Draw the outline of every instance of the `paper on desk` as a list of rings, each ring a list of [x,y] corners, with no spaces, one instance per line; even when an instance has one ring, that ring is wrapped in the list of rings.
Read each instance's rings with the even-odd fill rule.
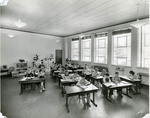
[[[26,81],[27,79],[27,77],[25,77],[20,80],[22,81]]]
[[[85,89],[89,87],[87,86],[78,86],[81,87],[83,89]]]

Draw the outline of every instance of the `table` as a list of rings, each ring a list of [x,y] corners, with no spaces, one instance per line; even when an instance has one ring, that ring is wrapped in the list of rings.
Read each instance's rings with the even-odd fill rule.
[[[55,70],[57,71],[54,71],[53,77],[56,83],[56,79],[58,78],[58,74],[62,71]]]
[[[22,94],[25,88],[25,86],[29,85],[36,84],[43,82],[44,86],[45,89],[45,78],[31,77],[25,77],[19,80],[20,88],[20,94]]]
[[[65,91],[65,86],[77,85],[76,84],[77,82],[79,82],[71,79],[60,79],[60,83],[62,84],[62,88],[61,92],[63,97],[64,97]]]
[[[99,91],[98,90],[98,88],[92,84],[91,84],[87,86],[88,87],[84,89],[80,87],[76,86],[68,86],[65,88],[66,96],[66,107],[68,114],[70,110],[69,111],[68,97],[79,95],[87,94],[90,93],[88,94],[93,93],[93,99],[91,101],[97,108],[97,104],[95,102],[95,92]]]
[[[130,83],[135,84],[136,93],[134,94],[139,94],[140,92],[138,90],[140,83],[141,85],[141,81],[142,80],[138,79],[133,80],[126,76],[122,75],[120,75],[121,80],[126,81]]]
[[[90,78],[92,74],[91,72],[84,72],[85,77],[89,82],[90,80]]]
[[[103,80],[103,76],[94,76],[96,77],[92,76],[91,75],[91,80],[94,85],[95,85],[95,81],[99,82]]]
[[[103,86],[106,90],[108,94],[108,90],[115,90],[122,89],[126,88],[126,93],[122,93],[128,97],[132,98],[133,97],[129,96],[128,92],[128,88],[129,88],[133,85],[131,83],[123,81],[121,81],[121,82],[116,84],[113,82],[111,82],[103,83]],[[105,96],[105,97],[107,100],[111,102],[111,101],[108,97],[108,95]]]

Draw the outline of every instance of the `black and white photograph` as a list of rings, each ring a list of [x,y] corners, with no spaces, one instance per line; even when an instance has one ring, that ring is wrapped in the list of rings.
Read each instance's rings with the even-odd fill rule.
[[[150,87],[149,89],[150,57],[150,0],[0,0],[0,118],[150,118]]]

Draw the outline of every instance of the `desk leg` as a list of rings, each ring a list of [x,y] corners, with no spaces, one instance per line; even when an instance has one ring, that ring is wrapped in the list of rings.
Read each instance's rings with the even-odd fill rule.
[[[58,85],[60,89],[60,77],[59,79],[59,84]]]
[[[132,98],[128,93],[128,88],[126,88],[126,93],[121,93],[123,94],[130,98]]]
[[[69,112],[68,100],[68,95],[66,95],[66,107],[68,114],[70,111]]]
[[[140,92],[138,92],[138,84],[136,84],[136,88],[135,86],[136,92],[132,95],[140,94]]]
[[[93,100],[90,101],[97,107],[97,104],[95,102],[95,93],[93,91]]]
[[[44,85],[45,90],[46,88],[45,83],[45,79],[43,83]]]
[[[104,95],[104,99],[105,98],[110,102],[112,102],[110,98],[107,96],[109,96],[108,93],[109,89],[105,88],[106,90],[106,95]]]
[[[20,84],[20,96],[22,94],[23,90],[23,86],[24,85]]]
[[[62,89],[61,93],[64,98],[64,86],[62,84]]]

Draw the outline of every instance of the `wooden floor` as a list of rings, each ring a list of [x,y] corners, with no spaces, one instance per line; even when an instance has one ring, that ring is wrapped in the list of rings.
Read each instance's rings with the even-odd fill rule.
[[[148,87],[144,86],[141,90],[141,94],[137,95],[132,95],[132,99],[125,96],[124,95],[122,99],[117,99],[115,95],[114,98],[113,102],[110,102],[105,99],[104,98],[102,94],[101,96],[101,90],[99,90],[96,94],[96,103],[98,104],[98,108],[91,104],[90,108],[86,110],[83,109],[83,105],[82,102],[79,103],[78,97],[73,97],[69,99],[69,103],[70,113],[67,113],[65,105],[65,97],[63,98],[60,92],[62,91],[58,88],[58,83],[53,81],[51,77],[48,76],[46,80],[46,90],[44,93],[40,93],[39,90],[29,91],[19,95],[20,90],[20,86],[18,82],[18,78],[2,78],[1,82],[2,88],[2,113],[8,117],[9,118],[78,118],[130,118],[138,118],[137,113],[143,110],[145,115],[148,112],[149,108],[149,94]]]

